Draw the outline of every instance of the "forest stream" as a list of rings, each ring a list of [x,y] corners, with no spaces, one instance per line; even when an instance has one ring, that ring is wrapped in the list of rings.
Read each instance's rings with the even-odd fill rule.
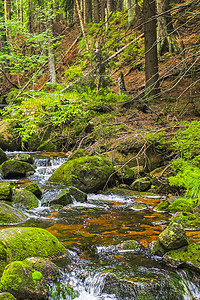
[[[49,207],[48,202],[59,194],[63,186],[56,185],[49,183],[48,179],[56,168],[66,161],[67,157],[63,154],[56,154],[36,152],[31,154],[34,158],[34,162],[37,167],[35,174],[23,179],[14,181],[18,186],[22,187],[32,182],[37,182],[41,187],[43,195],[38,208],[22,211],[30,218],[19,226],[41,227],[47,230],[59,239],[62,244],[69,250],[71,258],[70,262],[65,258],[60,258],[56,261],[62,273],[56,282],[49,283],[50,294],[49,299],[69,299],[90,300],[94,299],[115,300],[136,299],[140,300],[151,299],[167,300],[194,299],[200,299],[200,286],[194,272],[190,270],[170,268],[164,265],[159,257],[151,257],[148,244],[157,239],[159,234],[166,226],[171,215],[164,212],[158,212],[154,209],[162,196],[147,195],[142,197],[138,195],[127,197],[118,195],[88,194],[88,201],[84,203],[75,202],[65,207],[60,211],[51,211]],[[127,240],[134,240],[141,242],[141,247],[137,252],[129,250],[121,250],[118,245]],[[188,231],[187,235],[191,241],[199,241],[200,231]],[[7,155],[12,158],[17,152],[8,152]],[[3,225],[0,229],[8,227]]]

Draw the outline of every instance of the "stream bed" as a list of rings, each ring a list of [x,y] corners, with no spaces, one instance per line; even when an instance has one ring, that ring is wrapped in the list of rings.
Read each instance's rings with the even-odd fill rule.
[[[40,185],[43,195],[38,208],[30,210],[22,211],[30,218],[19,226],[41,227],[47,230],[59,239],[62,244],[69,250],[71,258],[70,262],[64,257],[56,261],[60,268],[61,274],[57,281],[49,283],[49,299],[69,299],[85,300],[100,299],[106,300],[110,299],[117,300],[133,299],[142,300],[162,300],[200,299],[200,289],[199,276],[190,270],[174,269],[164,266],[159,257],[151,257],[148,244],[157,239],[160,232],[166,227],[171,216],[167,213],[158,212],[154,209],[160,200],[161,196],[143,196],[135,195],[128,197],[118,195],[88,194],[88,201],[84,203],[79,203],[75,201],[60,211],[51,211],[48,204],[50,200],[54,199],[65,187],[48,183],[48,179],[57,167],[67,160],[67,156],[63,154],[39,153],[32,153],[37,168],[35,174],[25,179],[14,180],[17,186],[22,187],[34,181]],[[136,240],[142,244],[139,251],[122,250],[118,245],[127,240]],[[190,241],[200,241],[199,231],[187,231]],[[6,154],[12,158],[16,153],[9,152]],[[1,226],[5,228],[9,226]]]

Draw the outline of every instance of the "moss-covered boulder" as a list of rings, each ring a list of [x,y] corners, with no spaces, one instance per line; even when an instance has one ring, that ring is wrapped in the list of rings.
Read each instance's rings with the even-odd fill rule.
[[[12,223],[10,224],[16,223],[20,223],[26,221],[28,218],[18,210],[14,208],[9,205],[5,204],[7,203],[0,202],[0,224],[7,224]]]
[[[152,254],[162,256],[167,252],[171,250],[175,250],[187,245],[188,245],[188,242],[185,230],[178,220],[174,222],[170,223],[170,224],[159,236],[152,250]]]
[[[71,195],[72,199],[78,202],[82,202],[82,203],[87,201],[87,194],[72,186],[70,186],[68,187],[69,191],[70,195]]]
[[[112,163],[108,160],[102,157],[96,156],[86,156],[82,157],[68,161],[60,166],[53,174],[48,181],[54,182],[67,184],[65,185],[70,186],[74,186],[82,191],[87,193],[91,193],[96,192],[104,186],[106,182],[109,177],[114,171]]]
[[[129,166],[124,166],[122,169],[120,166],[115,166],[115,171],[117,172],[117,176],[120,182],[127,184],[130,184],[135,179],[136,179],[135,171],[128,167]]]
[[[142,178],[137,179],[130,185],[130,189],[134,190],[135,191],[145,191],[150,188],[151,184],[151,179],[148,177],[144,177]]]
[[[23,189],[15,189],[15,192],[12,198],[13,203],[17,205],[18,206],[28,209],[32,209],[33,208],[38,207],[38,198],[31,192],[27,190]]]
[[[195,199],[179,198],[174,201],[173,202],[173,203],[168,206],[168,210],[172,213],[179,212],[192,212],[195,207],[197,203],[197,200]]]
[[[32,267],[27,261],[16,261],[6,266],[6,267],[1,278],[0,285],[0,290],[5,291],[12,293],[17,299],[47,299],[47,285],[41,272],[34,269]]]
[[[171,221],[175,221],[179,220],[183,227],[186,228],[192,228],[190,229],[199,228],[200,226],[200,217],[192,213],[188,212],[177,212],[173,217]]]
[[[176,250],[172,250],[166,253],[163,257],[163,261],[167,264],[171,266],[177,266],[175,267],[181,266],[188,267],[197,270],[199,273],[200,271],[200,242],[197,243],[191,244],[190,244],[187,246],[180,248]]]
[[[8,228],[0,230],[0,271],[2,272],[6,265],[14,261],[21,261],[27,258],[34,257],[48,257],[52,258],[67,254],[65,247],[58,241],[59,240],[47,231],[43,229],[39,228],[19,227],[14,228]]]
[[[70,194],[69,190],[65,189],[61,191],[63,192],[55,198],[50,201],[50,206],[55,205],[60,205],[65,206],[69,204],[73,203],[73,200]]]
[[[40,145],[37,149],[37,151],[42,151],[51,152],[55,152],[57,149],[56,145],[50,140],[49,140],[47,141],[46,141]]]
[[[2,292],[1,294],[0,292],[0,300],[18,300],[10,293],[6,292]]]
[[[9,159],[5,152],[0,148],[0,164],[1,164],[5,161],[9,160]]]
[[[3,200],[10,201],[12,197],[14,185],[14,183],[10,182],[0,182],[0,200]]]
[[[26,190],[32,192],[36,197],[40,199],[42,196],[42,191],[37,183],[34,182],[30,184],[25,187],[24,190]]]
[[[82,157],[87,156],[86,151],[83,149],[79,149],[75,151],[69,156],[68,161],[71,160]]]
[[[19,160],[20,161],[30,163],[28,164],[33,164],[34,162],[33,158],[30,154],[26,153],[19,153],[15,156],[15,160]]]
[[[144,252],[145,247],[137,241],[135,240],[127,240],[122,243],[116,246],[117,249],[119,250],[123,250],[127,251],[127,250],[129,251],[130,250],[136,253],[139,253]]]
[[[8,160],[10,161],[5,161],[2,165],[2,167],[3,177],[6,178],[10,179],[15,178],[21,178],[26,177],[32,174],[34,174],[35,170],[35,169],[31,164],[24,162],[16,160]]]

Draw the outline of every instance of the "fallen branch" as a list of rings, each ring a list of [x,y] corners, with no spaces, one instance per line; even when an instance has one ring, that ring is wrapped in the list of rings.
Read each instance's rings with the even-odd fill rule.
[[[0,70],[3,74],[8,82],[13,86],[18,89],[21,87],[18,86],[9,79],[6,74],[3,70],[4,69],[0,69]]]
[[[139,155],[143,153],[144,150],[145,152],[145,148],[147,144],[147,141],[146,141],[140,150],[135,156],[131,158],[125,163],[117,170],[110,175],[105,185],[104,186],[103,190],[104,192],[106,188],[108,184],[108,183],[113,175],[117,173],[119,171],[131,161],[134,159],[137,159]]]
[[[66,55],[70,52],[73,47],[78,41],[82,35],[82,33],[81,33],[72,44],[62,57],[62,59],[64,59]]]

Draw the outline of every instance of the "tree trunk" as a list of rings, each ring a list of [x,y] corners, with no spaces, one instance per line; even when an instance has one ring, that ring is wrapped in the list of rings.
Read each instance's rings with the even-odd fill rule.
[[[99,4],[99,0],[94,0],[94,23],[99,23],[100,21],[100,17]]]
[[[113,10],[114,12],[114,0],[107,0],[107,6],[108,14],[112,12]]]
[[[84,23],[88,23],[92,22],[92,0],[84,0]]]
[[[20,22],[22,26],[23,24],[23,0],[20,0]]]
[[[101,21],[104,22],[105,20],[105,10],[106,4],[105,0],[100,0],[101,15]]]
[[[5,23],[10,20],[11,20],[11,0],[4,0],[4,15]],[[6,40],[8,41],[10,40],[10,36],[8,27],[9,26],[5,25],[6,31]]]
[[[76,6],[78,14],[79,19],[82,32],[85,42],[86,46],[86,50],[88,51],[89,50],[87,40],[87,36],[86,36],[84,27],[82,18],[79,6],[78,0],[74,0],[76,1]]]
[[[176,41],[176,35],[177,34],[173,33],[173,28],[172,19],[169,9],[170,11],[170,0],[157,0],[157,4],[158,22],[157,34],[158,42],[158,55],[161,56],[165,53],[169,51],[171,53],[178,50],[179,49],[178,44]]]
[[[137,3],[137,0],[124,0],[124,9],[127,9],[128,11],[128,23],[131,24],[135,18],[136,14],[135,12],[135,8]]]
[[[49,81],[52,83],[56,83],[56,72],[55,59],[53,43],[52,39],[53,35],[53,25],[52,12],[53,11],[52,8],[51,4],[49,4],[49,12],[47,22],[48,41],[48,57],[49,75]]]
[[[34,16],[33,12],[34,14],[33,1],[31,0],[29,0],[28,5],[29,9],[28,16],[28,24],[30,33],[33,33],[34,31]]]
[[[122,12],[123,10],[123,0],[117,0],[116,3],[116,10]]]
[[[144,24],[145,46],[145,66],[146,94],[147,98],[150,98],[158,94],[160,90],[159,88],[159,84],[158,77],[159,79],[158,66],[157,46],[156,31],[156,11],[155,0],[144,0],[143,2]]]

